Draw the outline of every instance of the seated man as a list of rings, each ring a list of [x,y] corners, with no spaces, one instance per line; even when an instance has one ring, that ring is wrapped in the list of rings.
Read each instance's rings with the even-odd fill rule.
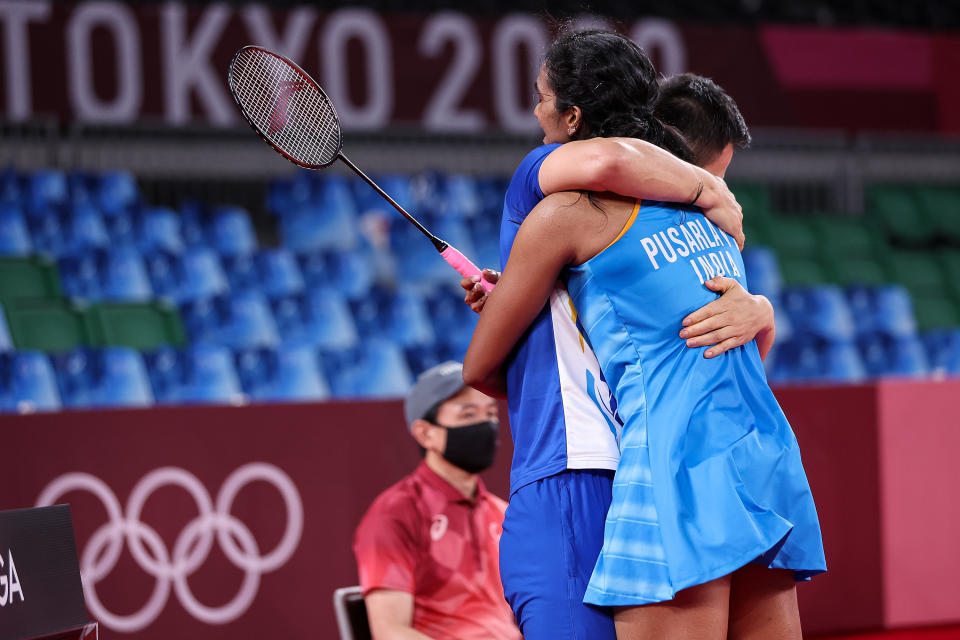
[[[373,638],[379,640],[430,638],[437,640],[507,639],[516,640],[522,638],[504,597],[500,580],[498,547],[506,503],[487,491],[477,474],[492,465],[498,438],[498,408],[495,400],[463,384],[461,363],[447,362],[423,372],[405,400],[405,416],[410,432],[422,451],[423,462],[409,475],[377,497],[361,521],[355,534],[354,549]]]

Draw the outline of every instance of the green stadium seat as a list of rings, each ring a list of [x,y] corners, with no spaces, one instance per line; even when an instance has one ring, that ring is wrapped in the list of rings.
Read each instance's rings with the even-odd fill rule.
[[[942,270],[936,259],[931,255],[925,252],[911,251],[897,251],[887,254],[887,266],[893,281],[903,284],[914,296],[945,296],[947,291],[947,283]]]
[[[784,283],[788,285],[810,285],[823,283],[827,281],[826,275],[823,269],[819,263],[811,259],[791,257],[780,257],[780,266],[783,277]]]
[[[818,247],[823,257],[872,257],[885,246],[885,239],[869,224],[869,220],[865,218],[850,219],[833,216],[823,216],[813,219],[812,225],[817,238]]]
[[[960,327],[960,308],[955,300],[941,296],[937,297],[931,296],[914,296],[913,303],[918,329],[922,331],[939,328]]]
[[[777,217],[772,220],[772,230],[769,240],[769,244],[781,258],[798,258],[813,260],[819,255],[818,246],[818,240],[812,225],[807,219],[796,217]]]
[[[746,240],[746,246],[752,246],[769,245],[770,234],[769,231],[769,225],[762,223],[758,223],[758,218],[749,219],[745,217],[743,223],[743,229]]]
[[[745,217],[754,217],[769,216],[773,209],[769,186],[757,183],[733,183],[728,185],[730,189],[734,194],[742,208]]]
[[[835,258],[824,255],[821,259],[828,281],[842,286],[857,285],[878,285],[890,282],[890,278],[882,262],[870,257],[852,256],[843,256]]]
[[[91,306],[88,312],[93,344],[98,345],[124,346],[142,350],[153,350],[165,345],[182,346],[186,343],[185,331],[178,310],[164,302],[122,304],[105,303]]]
[[[0,258],[0,300],[9,300],[19,298],[55,298],[61,295],[59,276],[54,262],[44,257],[35,256],[26,258]]]
[[[936,259],[944,273],[946,289],[958,300],[960,300],[960,249],[942,250],[936,255]]]
[[[918,187],[916,191],[916,196],[925,215],[931,223],[936,233],[951,243],[960,246],[960,188],[954,187]]]
[[[65,299],[27,299],[22,298],[5,301],[8,324],[15,347],[20,350],[36,350],[50,352],[65,351],[84,345],[92,344],[89,322],[83,307],[76,305]]]
[[[929,219],[924,212],[916,195],[911,187],[897,186],[880,186],[874,185],[867,188],[867,213],[884,231],[889,238],[896,243],[912,246],[923,246],[929,243],[933,237],[935,231]]]

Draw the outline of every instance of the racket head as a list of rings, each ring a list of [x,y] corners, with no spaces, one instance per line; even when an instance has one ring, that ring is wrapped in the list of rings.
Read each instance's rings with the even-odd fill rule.
[[[339,118],[334,105],[316,81],[296,64],[285,57],[259,46],[247,45],[238,50],[231,61],[228,72],[229,89],[243,116],[258,135],[278,152],[296,165],[311,169],[322,169],[336,161],[342,149],[342,138]]]

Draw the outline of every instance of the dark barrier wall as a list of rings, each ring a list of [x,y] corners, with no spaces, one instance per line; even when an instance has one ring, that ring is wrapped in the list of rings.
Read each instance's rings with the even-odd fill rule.
[[[0,418],[0,447],[4,455],[0,510],[48,502],[68,502],[72,505],[88,607],[108,639],[126,632],[135,638],[336,637],[331,591],[357,581],[351,546],[352,531],[373,496],[417,465],[417,452],[403,426],[399,402],[85,412]],[[960,430],[954,407],[960,382],[942,383],[901,383],[859,387],[781,389],[777,394],[797,433],[822,521],[830,573],[800,587],[801,608],[808,633],[960,621],[954,578],[960,570],[960,503],[953,494],[960,485]],[[489,488],[504,496],[507,485],[507,455],[501,455],[495,468],[485,475]],[[29,598],[30,571],[17,563],[24,590]]]
[[[0,2],[0,27],[7,41],[0,51],[0,119],[18,121],[51,115],[70,121],[121,125],[138,123],[240,125],[240,116],[227,91],[225,76],[231,56],[240,46],[253,43],[272,48],[300,63],[330,93],[346,130],[378,130],[399,124],[459,133],[498,130],[535,134],[532,88],[551,30],[542,15],[513,13],[497,18],[479,18],[455,11],[426,15],[385,15],[352,6],[322,13],[309,3],[281,10],[262,4],[81,2],[33,0],[26,2]],[[654,17],[614,23],[595,18],[581,21],[580,26],[616,27],[646,49],[665,76],[686,70],[713,77],[736,98],[750,126],[833,127],[860,130],[960,131],[960,93],[954,72],[960,60],[960,37],[944,32],[902,30],[765,26],[723,27],[680,24]]]

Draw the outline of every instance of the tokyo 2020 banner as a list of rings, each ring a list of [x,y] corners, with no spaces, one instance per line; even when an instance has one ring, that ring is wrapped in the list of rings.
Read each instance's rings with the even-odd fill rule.
[[[421,16],[387,15],[350,7],[325,13],[308,4],[290,9],[274,9],[266,5],[188,4],[177,2],[131,4],[115,1],[0,0],[0,120],[21,121],[47,116],[83,123],[234,126],[241,121],[226,89],[225,74],[231,56],[242,44],[260,44],[284,54],[302,65],[331,94],[346,130],[376,130],[399,125],[445,132],[468,133],[500,130],[521,133],[536,132],[531,88],[552,29],[542,17],[523,13],[485,19],[450,11]],[[678,24],[653,17],[615,24],[585,16],[579,25],[615,28],[644,46],[664,75],[688,70],[714,78],[737,99],[750,126],[960,131],[960,84],[954,80],[960,62],[960,35],[873,29],[827,29],[808,27],[714,27]]]

